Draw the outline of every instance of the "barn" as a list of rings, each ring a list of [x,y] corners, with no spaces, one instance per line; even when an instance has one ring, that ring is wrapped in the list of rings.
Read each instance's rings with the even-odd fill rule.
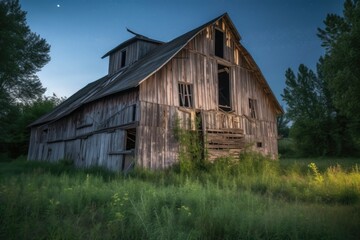
[[[100,79],[90,83],[70,97],[51,112],[38,119],[30,125],[31,131],[28,160],[57,161],[61,159],[71,159],[78,167],[102,166],[115,171],[126,171],[135,164],[144,168],[159,169],[168,167],[178,161],[179,143],[174,135],[174,130],[179,124],[181,128],[200,131],[206,155],[211,160],[224,155],[237,155],[246,145],[254,150],[273,157],[277,157],[277,116],[283,113],[282,109],[255,61],[240,42],[241,38],[229,16],[226,13],[168,42],[159,41],[130,31],[134,36],[106,53],[102,58],[109,58],[108,74]]]

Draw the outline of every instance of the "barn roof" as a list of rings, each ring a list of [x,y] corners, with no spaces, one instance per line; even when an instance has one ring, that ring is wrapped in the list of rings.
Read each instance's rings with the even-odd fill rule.
[[[135,36],[128,40],[124,42],[123,42],[114,48],[109,51],[101,57],[102,59],[108,56],[114,52],[127,46],[134,42],[139,41],[149,42],[152,43],[159,44],[159,45],[164,43],[164,42],[149,38],[143,35],[135,33],[132,31],[128,29],[126,30],[129,31],[129,32],[135,34]]]
[[[222,18],[224,18],[230,26],[239,42],[241,38],[227,13],[226,13],[172,40],[157,47],[136,62],[125,69],[104,77],[96,81],[89,84],[77,92],[57,107],[50,113],[45,115],[34,122],[30,126],[37,125],[57,120],[69,114],[78,108],[85,104],[113,94],[135,88],[165,65],[195,37],[206,27],[216,22]],[[270,94],[269,94],[273,101],[277,110],[281,113],[282,109],[256,64],[243,46],[242,48],[250,57],[249,59],[253,66],[258,70],[263,83],[269,88]],[[122,47],[124,43],[123,43],[118,46],[107,53],[102,57],[105,57],[114,51]],[[137,38],[138,36],[133,37]]]

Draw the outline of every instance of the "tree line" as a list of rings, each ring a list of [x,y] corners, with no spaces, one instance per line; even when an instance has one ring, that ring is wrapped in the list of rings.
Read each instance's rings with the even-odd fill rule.
[[[285,72],[286,86],[281,96],[287,105],[286,114],[278,118],[279,134],[285,136],[289,135],[295,142],[295,153],[300,156],[346,156],[358,154],[360,147],[360,2],[356,0],[347,0],[344,2],[343,17],[336,14],[328,14],[324,22],[324,28],[318,28],[317,35],[320,39],[325,52],[324,56],[321,56],[317,64],[316,73],[301,63],[296,73],[290,68]],[[291,127],[287,127],[290,121]]]
[[[26,22],[26,12],[22,10],[18,0],[4,0],[0,2],[0,110],[0,159],[4,159],[7,157],[15,158],[20,155],[27,153],[30,130],[26,127],[38,118],[52,109],[63,100],[55,95],[49,97],[44,95],[46,90],[36,74],[46,64],[50,61],[50,45],[36,33],[32,32]]]

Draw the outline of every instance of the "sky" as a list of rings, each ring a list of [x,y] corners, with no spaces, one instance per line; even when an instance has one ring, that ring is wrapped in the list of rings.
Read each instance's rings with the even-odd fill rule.
[[[132,37],[126,28],[151,38],[163,41],[169,41],[197,27],[222,14],[227,12],[242,38],[241,42],[254,58],[279,102],[284,105],[281,95],[285,86],[285,70],[291,68],[296,72],[301,63],[316,71],[316,64],[320,56],[324,54],[324,50],[319,39],[316,35],[318,27],[324,28],[323,22],[328,13],[342,14],[344,0],[126,0],[20,0],[21,8],[27,12],[27,22],[32,31],[37,33],[51,45],[51,60],[38,74],[43,85],[47,90],[46,95],[55,94],[60,97],[68,97],[89,83],[106,75],[108,70],[108,58],[100,59],[104,54],[122,42]]]

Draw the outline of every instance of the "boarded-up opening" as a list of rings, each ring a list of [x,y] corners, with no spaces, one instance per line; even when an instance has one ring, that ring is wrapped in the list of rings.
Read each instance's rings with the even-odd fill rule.
[[[218,65],[218,100],[219,108],[225,111],[231,111],[230,91],[230,83],[229,68],[222,65]]]
[[[121,68],[125,66],[126,60],[126,50],[122,50],[124,51],[121,51],[121,65],[120,66]]]
[[[249,98],[249,104],[250,116],[251,118],[256,119],[257,117],[257,104],[256,99],[253,99]]]
[[[219,57],[223,58],[224,54],[224,33],[221,31],[217,29],[215,29],[215,55]]]

